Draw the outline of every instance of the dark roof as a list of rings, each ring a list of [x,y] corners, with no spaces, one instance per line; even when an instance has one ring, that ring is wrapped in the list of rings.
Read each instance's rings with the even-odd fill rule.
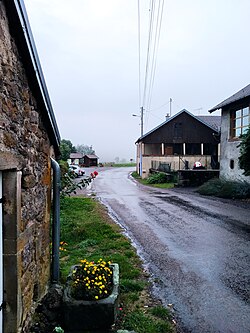
[[[226,99],[208,111],[210,112],[210,113],[222,108],[223,107],[228,106],[228,105],[245,98],[250,96],[250,84],[245,87],[230,97]]]
[[[200,122],[214,130],[218,132],[219,132],[220,128],[220,121],[221,117],[219,116],[196,116],[191,113],[185,109],[182,110],[173,116],[168,118],[168,119],[156,127],[139,138],[138,139],[136,142],[137,143],[147,136],[174,119],[178,116],[184,112],[191,116]]]
[[[97,158],[99,157],[94,154],[87,154],[84,156],[86,156],[90,159],[99,159]]]
[[[48,134],[55,149],[57,155],[59,154],[60,136],[53,110],[46,85],[41,66],[35,44],[29,22],[27,14],[23,0],[5,0],[6,13],[8,17],[11,35],[14,37],[19,52],[22,58],[22,62],[25,68],[29,80],[29,84],[41,108],[44,123],[48,132]]]
[[[83,154],[81,153],[71,153],[70,155],[70,159],[79,159],[83,158]]]
[[[220,131],[221,125],[221,116],[196,116],[196,118],[197,118],[203,122],[210,125],[212,127],[217,131]]]

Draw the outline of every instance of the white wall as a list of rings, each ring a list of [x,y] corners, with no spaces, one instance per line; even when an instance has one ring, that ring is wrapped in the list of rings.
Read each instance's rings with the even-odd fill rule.
[[[243,176],[243,170],[239,169],[238,160],[240,150],[239,145],[241,140],[230,141],[230,112],[222,112],[221,135],[221,149],[220,172],[220,177],[229,180],[238,181],[236,180],[242,181],[246,181],[250,183],[250,177]],[[232,170],[230,167],[230,162],[232,159],[234,162],[234,167]]]

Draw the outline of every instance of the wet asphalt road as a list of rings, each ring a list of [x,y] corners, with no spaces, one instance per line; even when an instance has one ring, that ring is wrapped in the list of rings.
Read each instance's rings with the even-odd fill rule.
[[[250,333],[250,327],[250,224],[250,204],[227,200],[203,197],[184,189],[165,190],[149,188],[139,184],[131,179],[128,174],[131,169],[125,168],[113,168],[106,170],[100,169],[98,177],[94,180],[91,191],[95,192],[97,196],[109,209],[111,214],[124,228],[137,247],[156,283],[153,291],[165,304],[172,303],[178,317],[178,321],[184,332],[205,333]]]

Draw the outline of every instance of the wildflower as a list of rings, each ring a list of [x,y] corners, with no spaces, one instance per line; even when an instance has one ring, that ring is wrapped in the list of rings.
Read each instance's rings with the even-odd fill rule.
[[[85,259],[80,261],[80,265],[78,265],[76,269],[73,270],[72,279],[72,296],[78,299],[91,300],[96,299],[101,299],[107,297],[111,291],[112,287],[112,271],[107,262],[100,258],[97,263],[89,262]]]

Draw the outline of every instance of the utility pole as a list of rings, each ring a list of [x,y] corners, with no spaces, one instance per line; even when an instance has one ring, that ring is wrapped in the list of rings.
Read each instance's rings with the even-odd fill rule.
[[[136,117],[140,117],[141,121],[140,126],[141,124],[141,138],[143,135],[144,128],[143,130],[144,122],[144,108],[142,107],[140,107],[140,115],[132,114],[132,116]],[[139,168],[139,173],[142,178],[142,169],[143,171],[142,166],[142,141],[141,141],[138,147],[139,149],[139,155],[140,159]]]
[[[143,121],[144,113],[143,115],[144,111],[143,107],[139,108],[142,110],[140,110],[141,114],[141,138],[143,135],[143,128],[144,124]]]
[[[170,105],[170,116],[171,118],[172,106],[172,98],[170,98],[170,103],[169,101]]]
[[[143,120],[144,115],[143,112],[144,114],[143,110],[144,112],[143,105],[140,109],[141,115],[141,138],[143,135],[143,121],[144,119]],[[140,147],[140,171],[139,169],[140,173],[141,178],[142,176],[142,171],[143,173],[142,169],[143,171],[142,166],[142,142],[141,140]]]

